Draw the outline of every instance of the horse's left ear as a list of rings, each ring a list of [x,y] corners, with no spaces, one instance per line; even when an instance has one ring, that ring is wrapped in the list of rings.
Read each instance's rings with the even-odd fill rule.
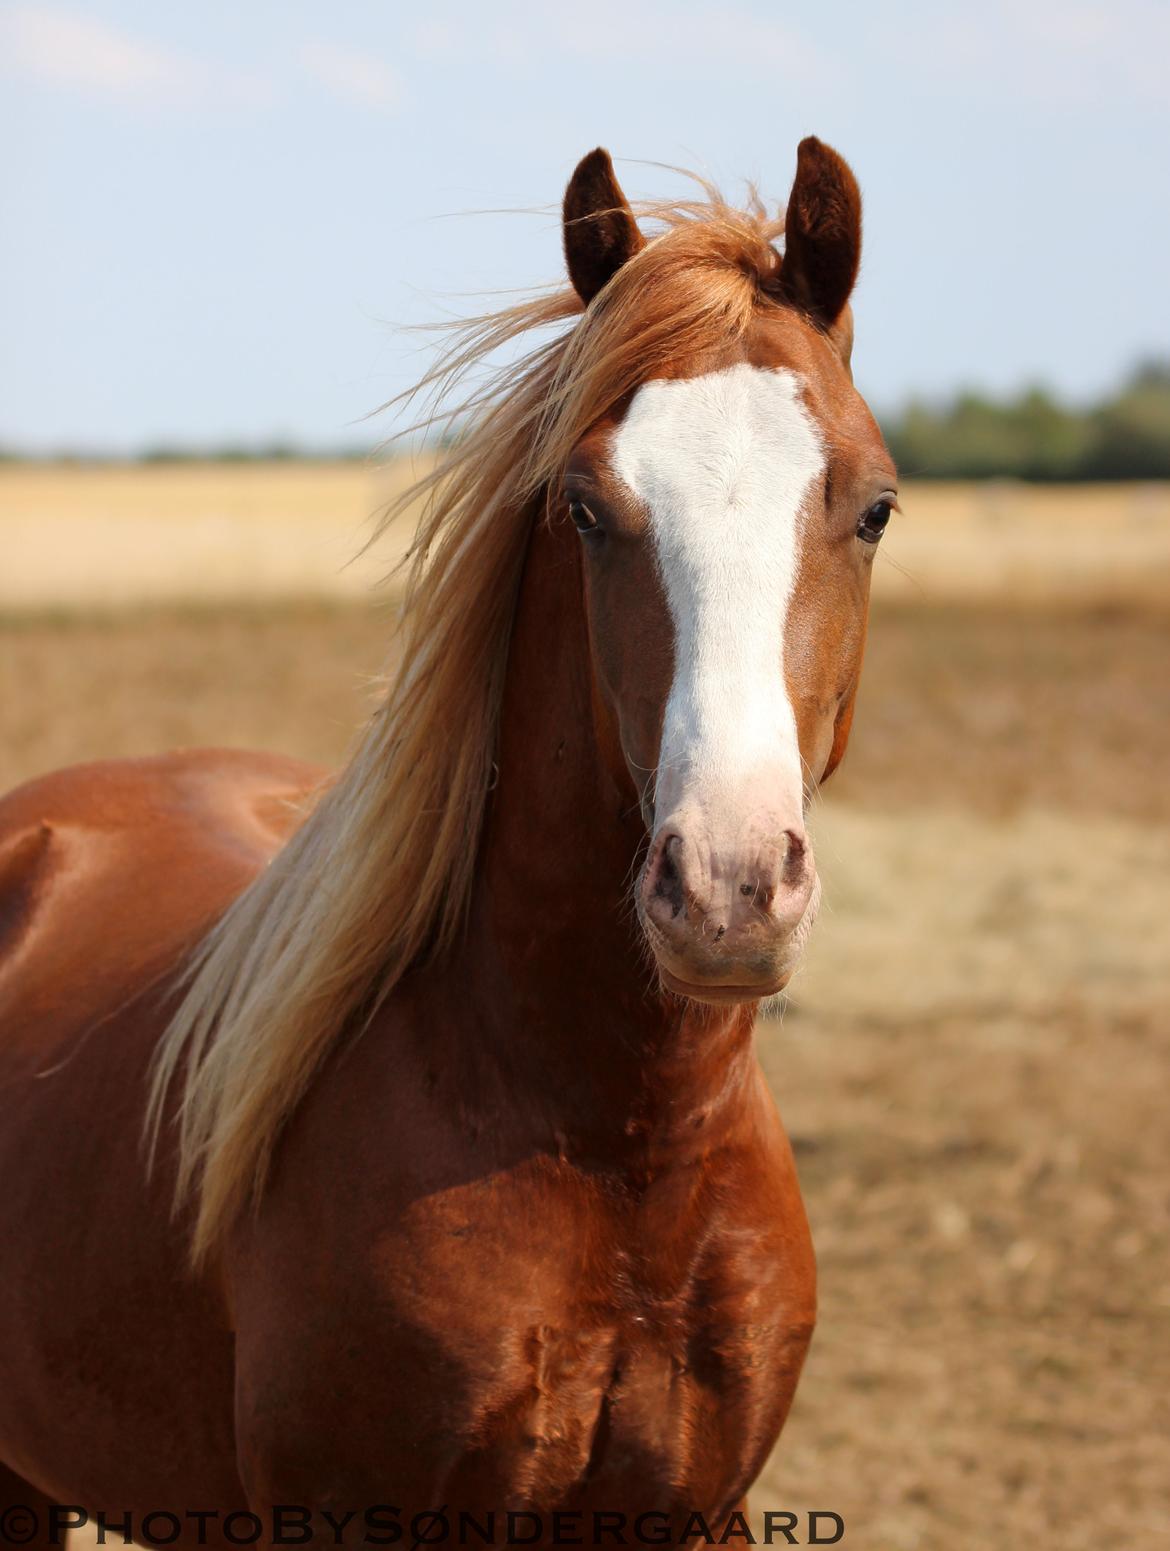
[[[563,206],[563,227],[565,254],[570,278],[580,298],[587,306],[623,264],[645,245],[626,197],[618,184],[609,153],[600,147],[587,154],[577,166],[566,189]]]
[[[785,252],[779,280],[784,297],[832,335],[847,362],[853,327],[848,302],[858,274],[861,245],[861,197],[857,182],[847,163],[830,147],[814,137],[806,137],[798,147],[796,174],[788,203],[785,224]]]

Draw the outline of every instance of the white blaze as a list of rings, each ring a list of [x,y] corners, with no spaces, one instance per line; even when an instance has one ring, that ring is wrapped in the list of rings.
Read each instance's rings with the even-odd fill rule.
[[[647,510],[674,627],[674,678],[665,713],[655,798],[660,821],[685,801],[710,809],[736,800],[745,783],[765,784],[785,821],[800,822],[802,781],[795,723],[784,680],[783,651],[786,616],[797,570],[804,498],[825,465],[820,435],[800,396],[801,378],[787,369],[739,365],[685,380],[652,380],[638,389],[612,441],[612,467]]]

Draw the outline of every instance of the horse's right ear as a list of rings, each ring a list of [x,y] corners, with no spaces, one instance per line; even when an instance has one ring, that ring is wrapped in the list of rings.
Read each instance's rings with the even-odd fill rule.
[[[645,245],[632,211],[616,178],[609,153],[600,147],[587,154],[576,167],[567,187],[563,204],[563,230],[566,261],[570,279],[586,307],[623,264]]]

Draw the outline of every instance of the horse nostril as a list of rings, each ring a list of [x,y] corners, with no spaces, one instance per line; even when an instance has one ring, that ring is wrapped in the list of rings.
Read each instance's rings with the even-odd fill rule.
[[[808,848],[806,837],[794,830],[788,830],[785,834],[787,848],[783,866],[784,880],[789,883],[798,883],[804,870]]]
[[[663,901],[670,907],[672,918],[677,918],[684,906],[685,900],[681,871],[677,857],[682,848],[682,836],[670,835],[659,846],[651,870],[651,892],[654,897]]]

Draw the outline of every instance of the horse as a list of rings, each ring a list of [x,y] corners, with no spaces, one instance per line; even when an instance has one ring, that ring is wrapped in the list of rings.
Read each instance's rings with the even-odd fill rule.
[[[656,1513],[672,1537],[698,1513],[713,1525],[741,1510],[788,1414],[815,1322],[815,1263],[791,1151],[755,1053],[756,1009],[787,986],[812,928],[820,892],[806,812],[846,750],[859,682],[873,557],[896,502],[895,470],[849,368],[862,210],[855,175],[832,148],[805,138],[784,213],[731,206],[709,184],[677,203],[631,205],[600,147],[579,162],[562,203],[568,284],[468,321],[425,380],[438,392],[468,382],[440,466],[425,476],[395,659],[374,713],[336,774],[275,755],[215,749],[85,765],[32,781],[0,803],[0,1506],[18,1505],[22,1544],[52,1544],[53,1504],[104,1512],[141,1544],[226,1545],[273,1535],[272,1513],[300,1504],[306,1542],[335,1545],[353,1513],[368,1543],[405,1536],[408,1515],[429,1544],[500,1535],[504,1511],[537,1516],[526,1544],[560,1544],[548,1515],[569,1515],[578,1544],[611,1543],[612,1516]]]

